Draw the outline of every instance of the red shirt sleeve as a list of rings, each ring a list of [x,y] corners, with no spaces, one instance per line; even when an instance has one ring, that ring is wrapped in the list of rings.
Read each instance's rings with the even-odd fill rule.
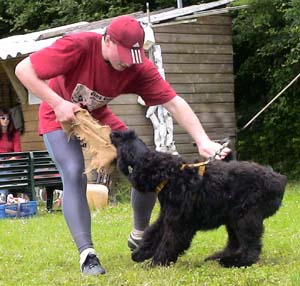
[[[77,37],[68,36],[64,36],[56,41],[50,46],[42,49],[30,55],[30,59],[33,66],[36,72],[38,77],[44,80],[68,73],[70,71],[75,67],[80,59],[85,58],[81,56],[85,50],[84,46],[88,44],[83,41],[77,40]]]
[[[139,75],[135,82],[135,86],[134,87],[135,93],[141,96],[147,105],[151,106],[164,104],[172,99],[176,96],[176,92],[174,90],[166,80],[161,76],[156,67],[150,60],[146,60],[146,61],[139,73]]]

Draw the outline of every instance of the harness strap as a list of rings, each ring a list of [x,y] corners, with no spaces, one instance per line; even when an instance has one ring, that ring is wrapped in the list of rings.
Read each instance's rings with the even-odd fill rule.
[[[166,179],[164,180],[156,187],[155,191],[157,194],[165,187],[168,182],[168,180]]]
[[[180,169],[180,170],[184,170],[187,167],[193,168],[198,167],[198,174],[201,176],[203,176],[205,172],[205,170],[206,164],[210,161],[204,161],[206,162],[202,162],[193,164],[183,164]],[[157,194],[167,185],[168,181],[169,180],[165,179],[155,188],[155,191]]]
[[[198,170],[198,174],[201,176],[203,176],[205,172],[206,164],[210,161],[204,161],[206,162],[201,162],[193,164],[184,164],[181,166],[181,170],[182,170],[186,167],[194,168],[195,167],[199,167]]]

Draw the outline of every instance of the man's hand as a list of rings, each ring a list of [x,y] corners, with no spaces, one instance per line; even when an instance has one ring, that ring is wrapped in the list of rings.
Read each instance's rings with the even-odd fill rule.
[[[209,140],[208,140],[199,145],[198,146],[198,151],[200,155],[206,158],[214,157],[214,159],[219,160],[223,160],[230,152],[231,154],[231,149],[227,147],[213,141]]]
[[[76,122],[76,119],[75,114],[80,108],[78,105],[63,99],[60,102],[53,107],[57,120],[58,121],[64,123],[72,123]]]

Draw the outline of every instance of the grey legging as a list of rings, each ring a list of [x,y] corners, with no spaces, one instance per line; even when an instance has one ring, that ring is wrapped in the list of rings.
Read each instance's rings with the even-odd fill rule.
[[[91,235],[91,218],[86,196],[87,177],[84,173],[85,168],[84,159],[80,142],[77,138],[72,138],[68,141],[67,137],[63,130],[56,130],[43,135],[46,147],[50,155],[56,164],[59,171],[62,177],[63,183],[63,213],[72,236],[80,253],[85,249],[93,246]],[[140,230],[144,230],[149,223],[153,207],[157,196],[153,193],[149,194],[142,194],[133,189],[131,190],[132,206],[134,213],[134,228]]]

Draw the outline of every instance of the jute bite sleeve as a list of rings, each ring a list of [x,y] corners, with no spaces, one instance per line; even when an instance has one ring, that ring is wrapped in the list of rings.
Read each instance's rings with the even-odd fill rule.
[[[109,170],[110,166],[116,157],[116,148],[112,144],[110,138],[111,129],[108,125],[103,126],[98,123],[89,113],[86,109],[81,109],[75,114],[76,118],[76,122],[71,124],[67,123],[63,123],[62,126],[66,134],[70,137],[74,135],[87,145],[87,147],[91,154],[91,162],[89,167],[87,168],[86,173],[90,172],[92,170],[96,169],[98,172],[102,169]]]

